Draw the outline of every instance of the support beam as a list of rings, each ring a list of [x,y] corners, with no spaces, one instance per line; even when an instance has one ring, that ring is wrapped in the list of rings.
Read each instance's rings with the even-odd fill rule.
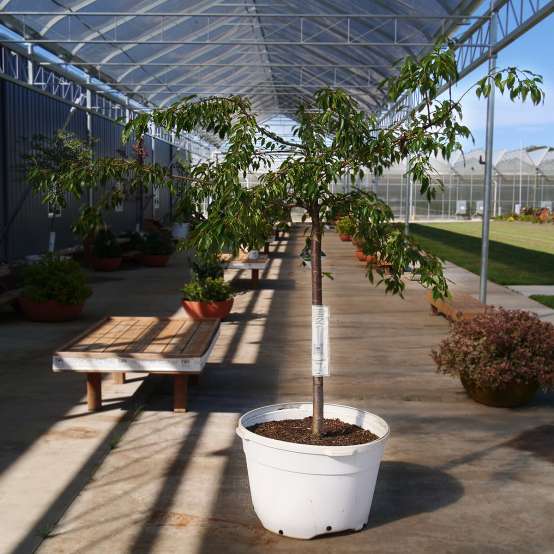
[[[485,172],[484,192],[481,259],[479,300],[486,305],[488,270],[489,246],[491,195],[492,189],[493,149],[495,86],[493,85],[487,100],[486,131]],[[489,74],[496,70],[496,55],[491,46],[496,43],[496,34],[497,26],[496,15],[494,12],[491,19],[490,34],[491,49],[489,55]]]

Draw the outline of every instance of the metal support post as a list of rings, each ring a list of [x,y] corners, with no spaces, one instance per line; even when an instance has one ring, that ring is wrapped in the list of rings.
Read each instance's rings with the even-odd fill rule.
[[[86,118],[87,140],[90,149],[92,147],[93,127],[92,116],[92,92],[90,88],[87,88],[86,91],[85,99],[87,111],[86,112]],[[94,202],[93,189],[89,189],[88,196],[88,200],[89,206],[93,206]],[[89,74],[86,78],[87,84],[90,84],[91,79]]]
[[[34,69],[32,57],[33,55],[33,45],[31,44],[27,44],[27,84],[32,85],[34,84]]]
[[[413,199],[412,198],[412,183],[410,175],[406,173],[406,184],[405,207],[405,234],[409,236],[410,226],[410,219]]]
[[[484,196],[483,211],[482,236],[481,265],[479,299],[484,304],[486,303],[487,291],[488,266],[489,248],[490,218],[492,183],[492,179],[494,116],[495,88],[494,82],[487,100],[486,135],[485,168]],[[496,54],[493,53],[493,46],[496,41],[496,37],[497,17],[496,12],[492,11],[491,16],[489,36],[489,74],[493,74],[496,69]],[[491,0],[491,8],[494,2]]]

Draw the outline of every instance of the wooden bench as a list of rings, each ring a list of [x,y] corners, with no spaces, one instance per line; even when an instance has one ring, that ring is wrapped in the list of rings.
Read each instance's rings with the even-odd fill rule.
[[[147,317],[106,317],[54,353],[52,367],[54,372],[71,371],[85,373],[87,380],[87,400],[89,412],[101,409],[102,403],[101,383],[102,373],[111,373],[117,383],[123,383],[126,373],[146,373],[169,374],[174,376],[174,412],[184,412],[187,408],[188,376],[199,376],[205,365],[219,333],[220,320],[216,319],[197,321],[186,319]]]
[[[250,259],[245,255],[237,258],[233,258],[224,254],[221,258],[224,269],[247,270],[251,270],[251,277],[253,285],[257,286],[259,282],[259,274],[260,270],[265,270],[269,262],[269,257],[266,255],[261,255],[256,259]]]
[[[431,306],[433,313],[443,315],[450,320],[455,321],[463,319],[470,319],[476,315],[484,313],[486,306],[470,295],[466,293],[456,292],[453,296],[442,299],[434,299],[431,291],[427,291],[426,296]]]

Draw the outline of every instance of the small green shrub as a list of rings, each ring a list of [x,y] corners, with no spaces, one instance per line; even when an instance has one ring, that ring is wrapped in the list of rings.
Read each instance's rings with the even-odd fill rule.
[[[98,258],[119,258],[122,254],[122,249],[112,231],[108,229],[101,229],[96,234],[93,246],[93,255]]]
[[[344,216],[339,219],[336,224],[336,229],[339,234],[344,235],[353,235],[356,231],[356,227],[355,220],[350,216]]]
[[[219,278],[223,277],[223,268],[221,263],[217,256],[213,255],[212,256],[206,255],[197,255],[192,262],[192,269],[193,275],[196,280],[203,280],[209,277],[212,278]]]
[[[554,326],[550,323],[539,319],[535,314],[522,310],[505,310],[501,308],[490,308],[484,314],[480,314],[468,320],[461,320],[452,324],[449,334],[440,344],[437,350],[431,352],[439,372],[457,376],[461,375],[479,388],[503,389],[508,383],[533,384],[539,385],[544,389],[554,389]]]
[[[184,300],[201,302],[214,302],[227,300],[233,296],[233,292],[231,286],[221,278],[216,278],[208,277],[204,279],[195,279],[186,284],[182,289],[183,297]]]
[[[23,296],[36,302],[43,302],[54,300],[62,304],[81,304],[92,292],[86,283],[86,278],[84,273],[75,261],[63,259],[52,254],[48,254],[42,258],[40,262],[31,265],[25,268],[23,276],[24,282]]]
[[[144,244],[144,237],[138,232],[134,231],[128,234],[129,241],[126,245],[125,249],[131,251],[142,251]]]
[[[171,255],[174,250],[174,244],[170,234],[166,232],[153,232],[147,234],[144,238],[143,243],[141,248],[144,254],[151,255]]]

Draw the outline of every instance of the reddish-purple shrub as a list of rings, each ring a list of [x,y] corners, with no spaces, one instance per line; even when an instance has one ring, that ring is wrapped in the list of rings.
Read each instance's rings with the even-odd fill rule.
[[[484,314],[478,315],[469,320],[453,322],[449,334],[432,353],[438,372],[457,376],[461,374],[466,379],[480,388],[504,389],[508,383],[534,383],[545,389],[554,389],[554,326],[550,323],[542,321],[534,314],[521,310],[505,310],[501,308],[489,308]]]

